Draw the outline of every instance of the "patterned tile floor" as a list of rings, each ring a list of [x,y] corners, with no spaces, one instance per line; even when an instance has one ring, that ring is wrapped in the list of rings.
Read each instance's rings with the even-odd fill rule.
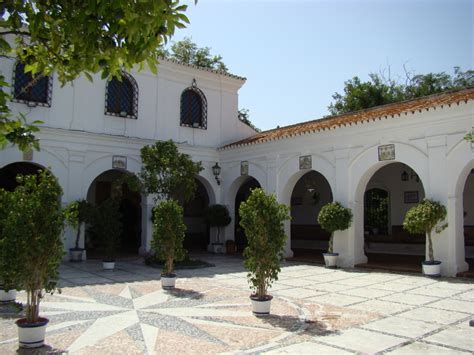
[[[61,267],[62,293],[46,297],[41,305],[41,315],[50,318],[45,347],[35,351],[18,350],[15,325],[12,318],[0,317],[0,354],[22,353],[29,354],[148,354],[265,353],[274,354],[297,353],[329,354],[338,353],[386,353],[403,354],[450,353],[455,354],[472,353],[474,349],[474,327],[469,327],[469,320],[474,318],[474,280],[447,279],[430,279],[414,274],[397,274],[354,269],[330,270],[320,266],[289,262],[284,264],[280,277],[271,290],[274,296],[270,317],[256,317],[252,315],[249,299],[249,291],[241,259],[205,254],[198,257],[215,263],[215,267],[180,271],[176,290],[162,291],[159,280],[159,270],[144,266],[140,259],[118,262],[115,272],[103,271],[100,262],[64,263]],[[25,293],[19,293],[18,299],[24,302]]]

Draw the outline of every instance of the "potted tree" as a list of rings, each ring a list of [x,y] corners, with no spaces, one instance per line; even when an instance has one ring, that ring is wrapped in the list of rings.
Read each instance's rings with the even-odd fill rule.
[[[64,216],[60,202],[62,191],[57,181],[46,169],[36,175],[18,176],[17,180],[19,185],[13,192],[9,192],[9,204],[7,214],[2,223],[3,238],[13,241],[17,244],[14,257],[18,260],[15,281],[18,286],[25,290],[27,294],[26,317],[21,319],[17,320],[20,347],[32,348],[42,346],[44,342],[45,330],[49,320],[39,316],[39,304],[45,293],[52,293],[56,290],[58,277],[58,270],[63,254],[63,248],[62,237],[64,225]]]
[[[17,273],[19,268],[17,254],[17,247],[19,245],[13,236],[7,237],[7,232],[4,226],[9,212],[9,208],[0,208],[0,304],[15,302],[16,296],[16,290],[18,287],[18,282],[16,281],[18,277]],[[0,189],[0,206],[10,206],[11,204],[10,200],[11,195],[7,190]]]
[[[92,219],[91,232],[94,233],[101,242],[101,246],[104,252],[103,265],[104,270],[113,270],[115,266],[116,251],[119,244],[119,240],[122,230],[121,214],[119,210],[119,203],[117,199],[113,198],[109,198],[104,201],[94,208],[93,216]]]
[[[409,233],[416,234],[424,233],[426,236],[428,248],[428,260],[423,261],[422,264],[423,274],[434,277],[439,277],[441,274],[441,261],[434,260],[434,256],[432,242],[432,235],[433,231],[439,233],[447,227],[447,223],[442,223],[446,217],[447,212],[445,206],[436,201],[425,199],[415,206],[409,209],[405,216],[403,226]]]
[[[322,228],[331,234],[329,241],[328,252],[323,254],[326,266],[326,267],[331,268],[336,267],[338,254],[333,252],[333,239],[335,231],[348,229],[352,220],[352,213],[350,209],[344,207],[338,202],[332,202],[322,207],[320,211],[317,219]]]
[[[79,247],[81,232],[81,226],[86,222],[90,221],[91,213],[92,209],[90,203],[85,200],[77,200],[68,205],[65,210],[65,216],[67,223],[76,230],[75,247],[69,249],[70,253],[70,261],[74,262],[78,262],[83,260],[83,256],[84,248]]]
[[[219,204],[209,206],[206,210],[205,215],[206,220],[210,227],[216,227],[217,229],[216,241],[212,243],[213,251],[215,253],[219,253],[223,251],[223,244],[220,240],[220,231],[221,227],[224,227],[230,224],[231,220],[227,207],[223,205]]]
[[[174,284],[176,276],[173,272],[173,261],[179,259],[184,251],[182,244],[181,231],[185,230],[182,211],[180,204],[192,199],[196,187],[195,176],[203,169],[200,162],[193,162],[189,155],[180,153],[173,141],[158,141],[154,145],[144,146],[141,150],[142,168],[139,176],[140,184],[146,193],[153,195],[155,204],[160,203],[154,207],[153,223],[154,227],[153,237],[154,245],[152,249],[161,254],[167,265],[163,271],[162,284],[168,287]],[[167,217],[175,222],[176,226],[171,225],[166,221]],[[166,278],[171,273],[174,277]],[[160,243],[168,243],[160,247]],[[169,233],[170,236],[164,235]]]
[[[164,289],[174,288],[176,279],[176,275],[174,272],[174,261],[180,261],[185,258],[186,252],[183,247],[183,242],[185,235],[186,227],[183,221],[183,209],[176,200],[163,200],[154,208],[153,225],[153,238],[151,243],[151,247],[155,254],[161,259],[165,261],[161,276],[161,284]]]
[[[283,251],[287,237],[285,236],[283,221],[290,219],[289,211],[289,207],[278,203],[274,195],[267,195],[262,188],[257,188],[252,191],[248,199],[242,203],[239,210],[240,218],[240,224],[245,231],[248,239],[248,245],[244,250],[243,254],[245,258],[244,265],[248,272],[248,279],[254,292],[250,297],[252,303],[253,313],[257,315],[265,315],[270,313],[270,309],[272,296],[268,295],[268,288],[278,277],[280,270],[280,262],[283,257]]]

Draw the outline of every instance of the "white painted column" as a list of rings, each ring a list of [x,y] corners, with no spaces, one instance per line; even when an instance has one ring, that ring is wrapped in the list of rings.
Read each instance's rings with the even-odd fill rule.
[[[266,192],[275,194],[278,202],[286,205],[291,208],[290,201],[285,201],[281,194],[283,190],[283,186],[279,186],[278,173],[278,158],[274,158],[268,161],[267,166],[267,175],[266,186],[265,188]],[[291,248],[291,220],[285,220],[284,223],[284,230],[286,237],[286,241],[284,249],[284,257],[289,258],[294,256],[294,253]]]
[[[335,150],[335,168],[336,166],[335,181],[334,202],[340,202],[343,206],[351,209],[354,217],[350,228],[344,231],[339,231],[334,233],[334,251],[339,253],[338,262],[338,266],[349,267],[353,267],[354,265],[367,262],[367,258],[364,253],[363,218],[363,201],[350,200],[349,195],[349,149]]]
[[[62,186],[63,190],[63,204],[66,205],[74,201],[87,198],[87,187],[82,187],[85,156],[84,152],[80,151],[69,151],[68,174],[67,186]],[[75,241],[77,230],[68,226],[65,230],[65,239],[64,248],[67,254],[65,254],[65,259],[69,261],[69,248],[73,248],[75,245]],[[79,248],[85,248],[85,226],[81,225],[81,234],[79,242]],[[86,249],[83,254],[83,260],[87,259]]]
[[[459,196],[451,196],[448,198],[447,209],[448,214],[447,219],[448,223],[447,236],[449,240],[448,261],[454,261],[447,267],[447,275],[454,276],[459,272],[465,271],[469,269],[469,265],[465,260],[465,250],[464,230],[463,207],[462,198]]]
[[[153,237],[153,231],[152,212],[154,204],[153,196],[149,195],[142,195],[142,220],[141,241],[141,245],[139,249],[139,254],[142,255],[150,251],[151,247],[151,241]]]
[[[446,157],[447,146],[446,141],[446,136],[441,136],[431,137],[427,139],[428,157],[429,180],[425,187],[425,191],[427,198],[437,201],[444,205],[448,210],[447,222],[451,219],[452,224],[458,218],[453,216],[456,212],[456,203],[455,199],[450,202],[448,199],[448,173],[446,169],[447,164]],[[434,256],[435,260],[442,261],[441,270],[442,275],[449,276],[455,276],[456,272],[463,265],[458,265],[457,254],[456,237],[455,233],[450,232],[455,223],[451,228],[445,230],[440,233],[433,233],[432,237]],[[426,259],[428,259],[428,242],[426,242]]]

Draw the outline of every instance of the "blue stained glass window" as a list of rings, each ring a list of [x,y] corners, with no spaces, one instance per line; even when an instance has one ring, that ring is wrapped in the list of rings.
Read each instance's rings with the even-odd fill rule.
[[[121,116],[130,116],[136,118],[135,92],[134,86],[126,76],[122,76],[122,82],[115,78],[111,79],[108,84],[107,89],[107,93],[106,112],[114,114]]]
[[[34,76],[30,73],[25,73],[25,66],[21,61],[16,63],[14,74],[13,99],[19,101],[41,103],[49,106],[50,104],[51,87],[50,82],[50,77],[40,75]]]
[[[204,95],[198,88],[192,87],[187,89],[182,93],[181,98],[181,107],[180,121],[181,125],[190,127],[206,129],[207,127],[206,117],[207,115],[207,103]]]

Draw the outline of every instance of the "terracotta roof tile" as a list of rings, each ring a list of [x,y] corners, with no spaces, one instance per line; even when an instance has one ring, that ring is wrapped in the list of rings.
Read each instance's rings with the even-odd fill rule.
[[[374,121],[377,119],[388,118],[410,113],[420,112],[438,106],[457,104],[464,101],[474,100],[474,87],[465,89],[438,94],[415,99],[376,107],[351,113],[309,121],[266,131],[250,137],[224,146],[220,148],[221,150],[262,143],[274,140],[278,140],[304,134],[322,131],[364,122]]]

